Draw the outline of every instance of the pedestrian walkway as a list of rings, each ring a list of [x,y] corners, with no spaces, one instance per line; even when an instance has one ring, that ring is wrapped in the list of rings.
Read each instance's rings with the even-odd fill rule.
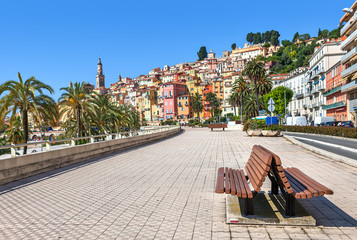
[[[183,133],[165,140],[101,158],[84,164],[80,164],[54,171],[0,187],[0,239],[160,239],[318,239],[357,239],[357,169],[322,157],[292,144],[283,138],[252,138],[240,131],[211,131],[207,128],[197,129],[185,128]],[[224,166],[242,169],[254,144],[263,145],[281,157],[286,167],[295,166],[321,183],[334,190],[334,195],[317,198],[301,202],[310,212],[317,221],[318,227],[285,227],[229,225],[225,223],[225,195],[214,193],[217,168]]]

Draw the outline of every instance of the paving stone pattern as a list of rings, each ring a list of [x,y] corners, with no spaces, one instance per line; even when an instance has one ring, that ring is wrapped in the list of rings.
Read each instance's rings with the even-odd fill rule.
[[[357,239],[357,185],[357,169],[312,153],[290,143],[283,138],[252,138],[240,131],[211,131],[207,128],[201,129],[184,128],[185,132],[165,140],[101,158],[82,164],[75,165],[22,180],[0,187],[0,239],[181,239],[339,239]],[[229,225],[225,223],[225,195],[214,193],[217,168],[224,166],[238,168],[243,168],[254,144],[261,144],[279,155],[282,159],[285,166],[296,166],[312,177],[334,190],[335,195],[300,201],[317,220],[318,227],[285,227]]]

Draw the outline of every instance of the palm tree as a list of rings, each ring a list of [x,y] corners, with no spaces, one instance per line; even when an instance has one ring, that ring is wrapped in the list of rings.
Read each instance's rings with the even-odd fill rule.
[[[68,119],[72,118],[76,120],[77,137],[80,137],[82,133],[82,129],[84,128],[84,120],[88,114],[92,111],[90,104],[90,95],[85,91],[84,87],[85,83],[83,82],[81,83],[75,82],[72,87],[61,88],[60,90],[64,90],[64,92],[59,99],[60,113],[61,117]]]
[[[257,116],[259,112],[258,106],[254,96],[254,93],[250,93],[244,97],[244,102],[243,106],[246,118],[250,119],[251,118]],[[259,100],[259,104],[263,104],[262,101],[261,97]]]
[[[243,101],[245,96],[249,94],[251,90],[249,86],[242,76],[239,77],[239,78],[234,81],[233,85],[233,89],[236,93],[237,92],[239,100],[238,103],[238,105],[241,109],[242,111],[243,105]],[[242,116],[241,117],[242,119]]]
[[[219,109],[220,105],[220,101],[217,98],[216,94],[212,92],[208,92],[206,96],[206,100],[209,101],[211,109],[211,116],[214,116],[214,112],[218,109]]]
[[[234,113],[235,117],[237,115],[236,112],[236,107],[239,103],[239,95],[237,91],[233,91],[231,95],[229,96],[228,100],[229,104],[233,106],[234,108]]]
[[[49,96],[44,94],[44,90],[47,90],[52,95],[54,91],[50,86],[38,80],[33,76],[23,82],[20,72],[18,75],[19,81],[10,80],[4,83],[0,86],[0,97],[3,93],[7,93],[0,99],[0,116],[4,117],[11,113],[10,122],[15,119],[17,112],[19,112],[22,118],[22,126],[24,133],[24,143],[27,143],[29,136],[29,119],[28,121],[29,114],[32,114],[34,121],[38,124],[42,121],[48,122],[50,121],[54,121],[55,117],[53,113],[57,110],[55,101]],[[23,154],[27,154],[27,146],[25,146],[23,150]]]
[[[272,79],[270,79],[266,77],[265,77],[259,81],[257,85],[258,91],[258,92],[260,95],[264,95],[270,92],[273,86],[273,84],[271,80]]]
[[[24,139],[24,133],[21,129],[22,124],[21,123],[21,118],[20,116],[16,116],[13,121],[10,122],[10,126],[3,134],[7,136],[7,140],[12,143],[14,144],[18,144],[23,143]]]
[[[265,78],[266,72],[266,71],[264,68],[264,64],[263,62],[259,62],[255,59],[254,59],[249,62],[248,62],[244,71],[244,75],[248,76],[248,78],[252,81],[254,85],[254,90],[255,92],[256,104],[259,112],[260,107],[259,100],[259,94],[257,86],[258,82]]]
[[[202,111],[203,107],[202,95],[201,95],[197,93],[193,94],[192,93],[191,100],[192,110],[197,114],[199,119],[200,119],[200,112]]]
[[[90,114],[91,122],[95,124],[101,133],[113,132],[115,131],[116,121],[121,116],[118,116],[119,110],[116,105],[112,102],[110,100],[110,95],[105,95],[95,94],[89,101],[92,108],[92,112]]]

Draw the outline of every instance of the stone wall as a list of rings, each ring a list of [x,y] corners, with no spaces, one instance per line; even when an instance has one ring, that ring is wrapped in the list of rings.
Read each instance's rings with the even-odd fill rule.
[[[0,185],[48,171],[52,170],[72,164],[92,159],[96,157],[116,152],[162,139],[172,136],[180,132],[179,126],[172,129],[145,135],[135,136],[133,137],[116,139],[108,141],[99,142],[54,150],[47,152],[34,153],[0,160]]]

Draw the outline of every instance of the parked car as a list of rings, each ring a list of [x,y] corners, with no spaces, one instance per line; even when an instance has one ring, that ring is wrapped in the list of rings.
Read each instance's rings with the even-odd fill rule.
[[[352,121],[343,121],[342,123],[341,121],[341,126],[344,127],[354,127]]]
[[[325,126],[339,126],[341,122],[339,121],[332,121],[331,122],[327,122],[326,121]]]

